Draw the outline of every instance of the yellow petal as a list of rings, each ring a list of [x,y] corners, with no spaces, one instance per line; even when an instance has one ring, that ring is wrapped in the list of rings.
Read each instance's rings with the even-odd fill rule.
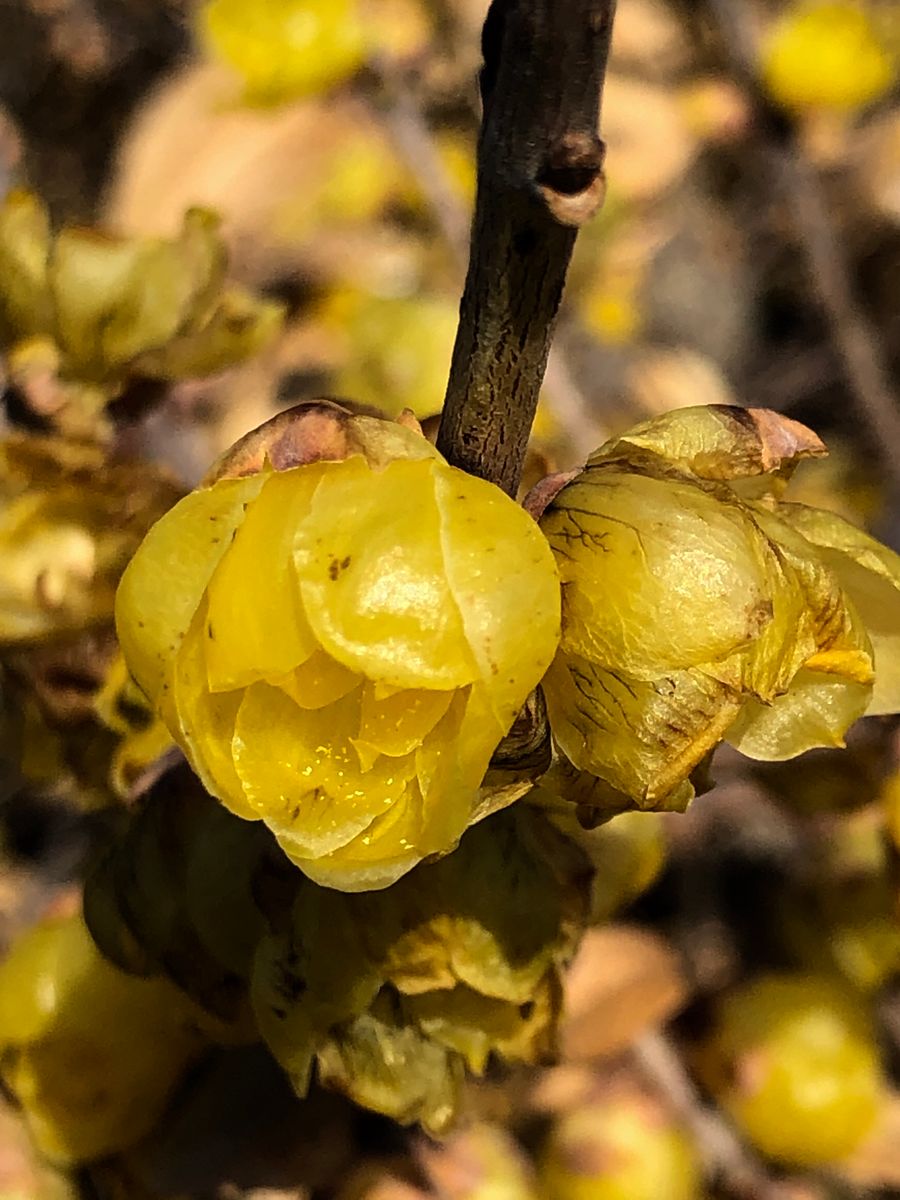
[[[659,415],[631,429],[619,438],[606,443],[588,459],[589,465],[613,458],[628,461],[634,450],[650,452],[679,468],[706,480],[739,480],[759,478],[759,493],[782,491],[785,479],[801,459],[826,455],[825,446],[813,432],[798,422],[766,409],[746,409],[737,406],[706,405],[679,409]]]
[[[434,468],[435,491],[440,515],[444,565],[450,588],[462,617],[466,636],[503,734],[507,731],[531,690],[537,685],[549,665],[559,640],[560,604],[559,578],[548,542],[530,516],[496,487],[454,468],[439,465]],[[522,620],[527,621],[527,636],[523,636]]]
[[[454,691],[432,691],[420,689],[398,691],[388,697],[377,699],[373,685],[367,683],[363,690],[359,740],[377,753],[394,757],[408,754],[419,746],[448,709],[455,695]]]
[[[284,850],[312,881],[326,887],[348,892],[366,892],[388,888],[419,863],[423,856],[414,840],[422,836],[425,806],[417,780],[413,779],[405,788],[402,799],[388,809],[350,842],[332,853],[313,859],[294,854],[289,846],[282,843]]]
[[[219,280],[222,268],[221,249],[216,240],[217,219],[197,209],[186,215],[184,232],[177,242],[154,239],[113,239],[86,229],[63,229],[55,241],[48,275],[56,307],[56,335],[74,369],[88,378],[100,378],[124,365],[139,354],[164,344],[189,320],[193,306],[202,302],[212,282]]]
[[[322,708],[345,696],[358,687],[361,681],[359,674],[340,664],[323,650],[317,648],[309,658],[284,676],[273,676],[269,682],[285,691],[299,707],[306,709]]]
[[[266,477],[259,475],[235,480],[227,480],[189,494],[152,527],[122,577],[116,599],[116,623],[119,642],[131,672],[143,691],[157,704],[164,688],[169,686],[172,663],[212,575],[231,542],[233,532],[243,520],[245,508],[258,494]]]
[[[210,688],[214,691],[241,687],[261,679],[271,680],[292,670],[311,657],[318,646],[299,599],[292,563],[293,542],[297,525],[305,519],[324,470],[323,464],[314,464],[289,471],[271,473],[252,502],[208,585],[209,623],[206,651]]]
[[[608,665],[635,678],[650,681],[670,671],[721,659],[752,642],[771,619],[771,551],[767,540],[738,503],[723,502],[720,496],[678,478],[655,478],[596,467],[562,490],[540,521],[558,561],[564,594],[562,644],[564,651]]]
[[[216,373],[257,354],[275,337],[283,325],[284,310],[281,305],[270,301],[260,300],[238,289],[232,288],[223,294],[216,310],[202,328],[192,329],[156,350],[141,354],[134,365],[136,371],[151,378],[176,379],[200,378]]]
[[[642,807],[653,808],[675,792],[729,728],[741,707],[741,696],[732,688],[699,670],[672,671],[654,681],[643,681],[610,671],[575,655],[559,653],[543,683],[553,733],[564,754],[576,767],[600,778]]]
[[[767,761],[778,761],[794,757],[812,748],[844,746],[843,737],[850,725],[865,712],[871,692],[871,686],[804,669],[799,672],[787,693],[768,706],[749,700],[729,732],[726,739],[742,753],[752,758]]]
[[[875,673],[873,693],[867,712],[874,716],[900,711],[900,556],[839,516],[797,504],[785,504],[778,507],[778,516],[798,531],[817,548],[818,555],[833,572],[858,611],[872,644]]]
[[[247,801],[232,758],[232,744],[237,716],[242,699],[241,691],[213,694],[208,691],[204,647],[208,634],[208,618],[205,602],[198,611],[180,647],[175,664],[171,693],[174,718],[168,721],[196,773],[209,793],[220,800],[240,818],[258,820],[258,814]]]
[[[4,337],[13,340],[50,332],[52,325],[52,314],[47,283],[47,265],[50,248],[50,226],[48,213],[42,203],[31,193],[16,189],[9,193],[0,210],[0,309]]]
[[[460,616],[446,583],[433,478],[436,460],[395,461],[380,472],[373,472],[360,457],[331,465],[313,500],[309,519],[297,530],[295,557],[302,598],[311,626],[324,649],[345,666],[397,687],[449,688],[470,683],[476,672]]]
[[[370,771],[362,772],[352,740],[359,726],[360,694],[354,693],[321,710],[301,710],[283,691],[260,682],[247,689],[237,717],[234,742],[234,761],[250,804],[265,820],[291,857],[320,857],[343,846],[401,800],[415,769],[413,758],[382,760]]]

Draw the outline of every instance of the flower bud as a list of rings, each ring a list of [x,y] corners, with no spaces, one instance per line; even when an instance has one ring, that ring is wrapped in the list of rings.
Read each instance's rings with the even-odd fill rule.
[[[769,412],[715,406],[680,410],[650,421],[599,449],[580,473],[552,496],[540,521],[557,559],[564,587],[561,647],[543,683],[552,730],[564,758],[557,772],[562,791],[588,808],[683,808],[694,793],[694,782],[714,747],[726,737],[744,753],[760,759],[786,759],[815,746],[840,744],[848,726],[865,712],[895,711],[900,705],[900,558],[838,517],[778,500],[797,461],[825,451],[818,439],[803,427]],[[540,502],[554,490],[545,483]]]
[[[183,500],[153,528],[124,575],[117,602],[117,629],[128,665],[208,789],[240,817],[265,820],[290,858],[319,883],[347,891],[386,887],[425,857],[450,851],[477,813],[478,791],[491,755],[551,660],[558,638],[559,584],[551,553],[533,520],[496,487],[448,466],[419,433],[407,427],[319,402],[282,415],[246,439],[213,470],[209,483]],[[519,608],[528,605],[528,636],[523,638]]]
[[[16,943],[0,968],[0,1075],[5,1086],[21,1106],[32,1137],[42,1154],[63,1165],[78,1164],[122,1151],[144,1137],[156,1124],[183,1074],[204,1045],[194,1028],[191,1007],[166,980],[141,980],[123,974],[106,962],[95,948],[79,914],[40,923]]]
[[[716,1026],[701,1063],[713,1093],[747,1137],[760,1150],[780,1162],[796,1166],[813,1166],[840,1159],[854,1150],[873,1127],[883,1101],[884,1085],[871,1023],[857,995],[837,984],[831,976],[797,973],[764,975],[728,993],[718,1006]]]
[[[37,641],[93,626],[112,618],[115,590],[122,570],[149,527],[181,494],[173,482],[144,465],[105,462],[99,449],[47,437],[12,435],[0,441],[0,550],[4,566],[0,583],[0,644],[10,645]]]

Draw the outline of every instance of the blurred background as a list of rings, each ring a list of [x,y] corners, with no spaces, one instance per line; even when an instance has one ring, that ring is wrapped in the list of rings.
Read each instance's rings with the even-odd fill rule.
[[[715,790],[683,816],[635,814],[608,825],[608,892],[596,898],[596,920],[569,978],[562,1065],[472,1085],[473,1128],[440,1149],[321,1094],[302,1105],[288,1098],[278,1075],[245,1050],[241,1088],[221,1087],[221,1062],[207,1063],[177,1102],[168,1128],[122,1163],[72,1181],[48,1175],[29,1150],[11,1107],[0,1106],[0,1200],[51,1195],[406,1200],[421,1196],[587,1200],[752,1196],[804,1199],[900,1195],[900,919],[896,857],[900,828],[900,733],[891,718],[861,723],[847,751],[819,751],[798,762],[767,767],[722,752]],[[45,198],[55,223],[96,224],[119,235],[176,235],[185,209],[199,204],[219,212],[233,279],[286,306],[285,329],[258,357],[208,379],[176,382],[129,411],[118,432],[122,447],[192,486],[227,445],[277,411],[312,396],[344,396],[397,413],[408,406],[431,429],[443,399],[467,257],[479,112],[477,79],[484,0],[5,0],[0,3],[0,189],[28,186]],[[792,3],[782,0],[619,0],[602,116],[609,193],[601,213],[579,236],[524,481],[579,464],[600,442],[655,413],[705,403],[768,407],[813,426],[831,454],[800,469],[791,497],[840,513],[900,550],[900,6],[892,0]],[[784,1152],[772,1130],[803,1104],[773,1083],[761,1124],[732,1104],[735,1081],[791,1051],[766,1044],[780,1011],[838,985],[863,1023],[883,1080],[877,1118],[846,1154],[838,1137],[823,1155]],[[47,907],[70,904],[101,817],[80,772],[68,767],[37,783],[17,768],[0,780],[0,949]],[[722,1032],[722,1004],[735,995],[754,1013],[750,1043]],[[773,1000],[752,989],[773,970],[789,971],[800,991]],[[9,381],[2,415],[6,431],[36,427]],[[836,1127],[847,1129],[860,1100],[840,1095]]]

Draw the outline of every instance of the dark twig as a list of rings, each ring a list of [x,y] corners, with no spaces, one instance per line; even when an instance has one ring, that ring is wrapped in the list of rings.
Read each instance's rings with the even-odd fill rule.
[[[429,204],[438,228],[462,277],[468,261],[471,219],[467,207],[455,190],[448,171],[441,159],[418,98],[398,70],[385,60],[374,60],[370,64],[379,77],[382,95],[379,110],[383,122],[398,152],[415,178]],[[607,432],[576,378],[564,349],[557,343],[551,346],[544,380],[543,397],[563,434],[577,455],[583,456],[606,439]]]
[[[599,108],[616,0],[494,0],[484,27],[481,87],[484,111],[478,154],[478,190],[468,270],[438,444],[450,462],[515,494],[547,361],[551,337],[578,228],[603,202],[603,145],[598,136]]]
[[[746,6],[738,0],[708,0],[719,25],[726,54],[730,56],[733,72],[756,105],[759,127],[767,134],[766,148],[773,180],[792,211],[795,228],[804,249],[815,293],[828,320],[853,396],[878,448],[894,492],[900,492],[900,407],[891,386],[878,339],[854,293],[839,238],[819,176],[801,150],[790,118],[775,107],[762,90],[758,78],[756,33]]]

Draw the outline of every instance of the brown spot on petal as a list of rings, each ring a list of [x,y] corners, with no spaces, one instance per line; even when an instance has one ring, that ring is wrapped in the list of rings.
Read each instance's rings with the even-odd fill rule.
[[[305,403],[283,411],[236,442],[214,465],[202,482],[202,486],[209,486],[222,479],[243,477],[257,473],[268,463],[278,471],[319,461],[343,461],[356,449],[351,432],[352,414],[350,410],[332,401],[323,399]]]
[[[825,445],[815,433],[798,421],[783,416],[769,409],[746,409],[747,414],[753,421],[759,440],[763,471],[777,470],[783,463],[809,457],[824,457],[828,453]]]
[[[525,510],[537,521],[545,510],[566,484],[570,482],[581,473],[576,470],[548,475],[532,487],[523,500],[522,504]]]

